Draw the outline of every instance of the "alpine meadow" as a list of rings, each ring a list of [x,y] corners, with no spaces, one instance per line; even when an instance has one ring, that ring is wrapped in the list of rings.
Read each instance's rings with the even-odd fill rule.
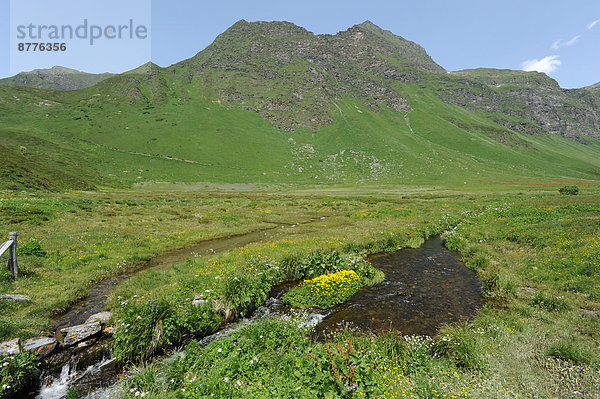
[[[164,68],[150,62],[122,74],[90,74],[63,67],[24,72],[0,82],[0,245],[7,241],[0,277],[0,398],[429,398],[600,398],[600,84],[566,90],[545,73],[485,68],[448,71],[436,63],[421,46],[367,21],[336,34],[315,34],[290,22],[248,22],[241,19],[193,57]],[[15,245],[19,274],[3,266],[11,251]]]

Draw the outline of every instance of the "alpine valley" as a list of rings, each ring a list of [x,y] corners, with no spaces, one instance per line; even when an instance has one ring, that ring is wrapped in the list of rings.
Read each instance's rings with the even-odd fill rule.
[[[165,68],[149,63],[119,75],[89,75],[59,67],[43,72],[24,74],[0,81],[0,188],[57,190],[102,187],[127,187],[169,182],[336,184],[359,184],[363,183],[452,186],[504,184],[517,181],[542,183],[564,178],[596,182],[600,177],[600,87],[596,85],[579,89],[563,89],[545,74],[510,70],[479,69],[450,72],[434,62],[423,48],[367,21],[335,35],[316,35],[289,22],[248,22],[241,20],[215,39],[213,43],[193,57]],[[85,87],[77,90],[45,90],[23,86],[62,88]]]
[[[93,75],[62,67],[26,72],[0,81],[0,238],[0,287],[0,399],[35,397],[45,399],[350,398],[600,398],[600,84],[568,90],[543,73],[490,69],[448,71],[433,60],[423,48],[367,21],[334,35],[316,35],[289,22],[248,22],[242,19],[193,57],[165,68],[149,63],[119,75]]]

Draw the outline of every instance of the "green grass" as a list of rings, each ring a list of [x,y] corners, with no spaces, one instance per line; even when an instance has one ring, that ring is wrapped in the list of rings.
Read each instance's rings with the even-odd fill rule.
[[[461,85],[451,80],[429,79],[425,85],[413,84],[396,85],[394,89],[407,98],[412,110],[406,115],[383,107],[377,112],[363,100],[346,95],[321,104],[315,112],[328,114],[329,122],[316,130],[300,127],[292,131],[279,130],[257,113],[240,109],[247,105],[226,103],[211,89],[194,80],[188,88],[180,87],[177,78],[159,69],[155,75],[125,75],[110,79],[93,88],[67,92],[57,92],[0,86],[0,109],[3,115],[1,133],[3,149],[1,187],[13,189],[38,189],[55,190],[97,187],[128,187],[166,182],[268,183],[273,184],[359,184],[363,183],[423,185],[454,187],[528,183],[588,186],[600,176],[599,148],[597,144],[584,145],[552,135],[526,135],[509,130],[495,123],[500,119],[516,124],[529,122],[505,115],[471,111],[442,102],[436,94],[440,85]],[[130,104],[128,90],[140,91],[140,99]],[[167,93],[159,99],[149,92]],[[267,90],[265,96],[276,95]]]
[[[183,387],[190,395],[199,394],[219,383],[223,394],[244,397],[265,397],[281,395],[299,387],[313,389],[308,395],[332,395],[336,397],[351,397],[361,390],[378,396],[451,397],[566,397],[579,390],[585,397],[597,395],[600,354],[598,350],[600,319],[583,314],[578,308],[599,309],[597,274],[585,275],[577,265],[587,265],[598,257],[598,201],[595,195],[567,198],[554,190],[550,193],[468,195],[426,199],[416,196],[391,205],[388,199],[363,198],[354,213],[350,209],[352,203],[332,198],[351,223],[337,230],[337,240],[307,242],[307,235],[292,239],[293,247],[286,240],[265,244],[256,244],[218,257],[213,261],[196,261],[192,281],[181,275],[182,269],[154,286],[163,295],[186,288],[190,295],[209,288],[209,298],[218,299],[220,282],[210,276],[234,276],[243,276],[248,258],[261,256],[265,259],[283,259],[313,248],[379,249],[407,245],[411,238],[406,227],[409,220],[421,234],[430,234],[450,226],[456,226],[452,234],[445,235],[448,245],[461,251],[467,264],[471,264],[484,281],[484,294],[489,300],[477,317],[468,324],[445,327],[435,339],[388,336],[369,338],[344,332],[327,340],[334,357],[340,342],[342,347],[336,367],[343,363],[349,342],[372,371],[355,377],[356,391],[351,395],[347,389],[348,376],[336,375],[323,344],[308,341],[304,332],[293,325],[286,333],[269,322],[243,330],[232,337],[214,342],[205,350],[190,344],[185,359],[175,365],[141,373],[172,373],[175,382],[170,384],[155,382],[142,388],[159,397],[178,397]],[[276,346],[243,347],[243,352],[237,352],[237,345],[266,330],[275,330],[283,343]],[[120,295],[138,293],[134,287],[155,277],[141,275]],[[376,232],[364,234],[368,225],[381,226],[382,217],[388,233]],[[266,359],[278,348],[285,357],[279,364]],[[281,367],[286,367],[286,383],[274,383],[282,372]],[[412,212],[388,212],[389,206],[408,209]],[[308,352],[311,360],[321,359],[322,363],[304,363]],[[293,334],[295,338],[285,345],[284,334]],[[572,278],[580,283],[579,290],[573,290]],[[385,242],[391,231],[395,242]],[[263,361],[254,366],[254,356]]]
[[[125,383],[130,388],[159,397],[179,397],[182,388],[201,391],[228,378],[230,383],[220,387],[228,394],[250,397],[281,395],[301,387],[341,397],[352,378],[339,373],[348,355],[348,342],[367,367],[355,375],[356,389],[390,397],[408,395],[421,397],[462,396],[487,398],[512,396],[567,397],[577,390],[590,397],[597,396],[600,334],[600,319],[586,314],[579,309],[600,310],[598,219],[600,211],[597,192],[587,187],[577,196],[560,196],[558,184],[547,189],[518,190],[464,192],[397,187],[330,188],[316,192],[302,187],[296,191],[246,192],[98,192],[59,194],[4,194],[1,201],[4,231],[17,231],[28,254],[19,257],[24,276],[13,282],[6,275],[0,279],[1,292],[29,294],[33,300],[28,304],[3,303],[0,330],[3,338],[26,337],[48,332],[51,317],[84,293],[90,283],[124,271],[117,266],[125,259],[129,265],[167,249],[188,245],[198,240],[288,222],[292,223],[271,239],[210,256],[196,257],[170,267],[141,272],[119,284],[109,305],[116,312],[117,346],[122,361],[135,363],[167,350],[185,334],[194,333],[202,336],[233,315],[244,315],[262,302],[277,282],[321,274],[325,263],[337,262],[333,252],[366,254],[418,245],[428,236],[445,231],[446,246],[461,251],[464,262],[481,276],[486,305],[470,323],[445,327],[435,339],[388,336],[373,338],[344,332],[329,338],[330,358],[324,345],[313,342],[293,323],[286,325],[260,324],[205,349],[189,346],[190,357],[180,367],[153,365]],[[272,330],[272,339],[289,344],[281,364],[269,359],[285,346],[252,341],[241,359],[235,356],[237,342],[262,335],[265,330]],[[188,311],[190,300],[199,297],[216,306]],[[230,355],[213,370],[204,366],[220,359],[223,353]],[[171,372],[176,383],[170,384],[160,376]],[[154,313],[147,303],[161,303],[161,311]],[[278,383],[282,371],[288,372],[286,383]],[[250,363],[254,356],[265,361],[259,364]],[[312,217],[318,219],[312,224],[301,223]],[[206,381],[207,387],[199,386],[196,381]]]

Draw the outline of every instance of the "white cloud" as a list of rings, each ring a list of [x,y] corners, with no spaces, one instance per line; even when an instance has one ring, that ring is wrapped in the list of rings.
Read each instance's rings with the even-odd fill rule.
[[[600,19],[598,19],[590,23],[587,27],[588,30],[590,30],[594,28],[599,22],[600,24]]]
[[[562,63],[557,55],[545,57],[539,60],[537,59],[527,60],[522,63],[521,66],[524,71],[536,71],[545,73],[549,74],[555,71]]]
[[[552,49],[557,50],[561,48],[561,47],[570,46],[574,45],[579,39],[582,35],[578,35],[565,42],[561,39],[554,41],[552,45],[551,46]]]
[[[568,41],[563,45],[568,46],[570,46],[576,43],[577,41],[580,37],[580,35],[577,35]]]

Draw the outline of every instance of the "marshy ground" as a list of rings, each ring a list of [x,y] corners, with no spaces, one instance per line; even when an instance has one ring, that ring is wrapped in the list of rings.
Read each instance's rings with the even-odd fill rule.
[[[586,186],[578,196],[559,195],[557,186],[543,190],[462,191],[452,190],[382,188],[280,191],[274,188],[262,191],[162,192],[124,191],[75,192],[62,194],[36,194],[0,193],[0,231],[18,231],[22,252],[19,258],[22,277],[15,281],[2,274],[0,292],[27,294],[33,301],[23,304],[1,302],[0,340],[50,334],[54,323],[96,283],[128,275],[111,288],[107,306],[115,312],[115,352],[128,372],[122,395],[177,398],[215,394],[227,397],[514,397],[598,397],[600,341],[600,200],[598,189]],[[420,246],[427,237],[441,234],[447,248],[460,252],[463,261],[481,280],[484,305],[472,320],[443,327],[434,337],[406,336],[392,332],[371,336],[344,331],[332,335],[327,344],[316,342],[292,320],[275,320],[248,327],[203,349],[190,343],[185,359],[169,365],[140,365],[174,346],[183,334],[203,335],[215,330],[222,323],[222,313],[205,306],[190,310],[189,301],[199,296],[241,316],[262,303],[276,283],[308,276],[307,259],[317,251],[364,255]],[[198,242],[258,231],[269,233],[241,246],[207,248],[206,252],[189,250]],[[173,264],[144,268],[153,256],[185,247]]]

